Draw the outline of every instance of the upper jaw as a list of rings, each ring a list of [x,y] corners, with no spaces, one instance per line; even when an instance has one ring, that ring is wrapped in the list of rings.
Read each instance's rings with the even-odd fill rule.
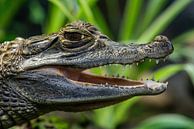
[[[153,59],[157,59],[164,58],[173,52],[173,46],[171,42],[164,36],[157,36],[152,42],[148,44],[134,45],[128,44],[130,45],[122,45],[106,39],[104,40],[98,40],[98,42],[92,47],[94,48],[89,48],[80,52],[74,52],[72,53],[63,51],[57,47],[58,51],[58,52],[54,51],[54,53],[51,47],[50,49],[39,54],[24,60],[20,63],[21,68],[25,70],[32,69],[43,66],[53,65],[57,65],[69,67],[74,68],[88,69],[89,68],[96,67],[109,64],[124,64],[122,65],[131,64],[136,62],[140,62],[146,58]],[[59,47],[59,45],[56,46]]]

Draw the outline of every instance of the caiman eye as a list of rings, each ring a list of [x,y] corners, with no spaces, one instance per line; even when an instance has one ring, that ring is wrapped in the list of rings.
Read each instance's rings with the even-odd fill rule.
[[[91,37],[86,34],[84,34],[77,32],[65,32],[63,33],[63,37],[65,40],[60,44],[62,45],[62,49],[66,50],[70,50],[70,51],[78,49],[80,49],[91,46],[92,44],[91,39],[92,41]]]
[[[79,41],[83,39],[84,37],[84,35],[80,33],[76,32],[65,32],[64,34],[64,38],[70,41]]]

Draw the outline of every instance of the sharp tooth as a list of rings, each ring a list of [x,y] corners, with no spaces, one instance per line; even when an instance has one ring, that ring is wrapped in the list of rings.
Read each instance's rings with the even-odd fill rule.
[[[108,85],[107,81],[105,84],[106,85]]]
[[[126,66],[124,65],[122,65],[122,70],[125,71]]]
[[[136,63],[137,67],[139,64],[140,63]]]
[[[158,58],[156,61],[156,64],[160,63],[159,62]]]
[[[149,62],[153,61],[151,60],[153,59],[149,59]]]

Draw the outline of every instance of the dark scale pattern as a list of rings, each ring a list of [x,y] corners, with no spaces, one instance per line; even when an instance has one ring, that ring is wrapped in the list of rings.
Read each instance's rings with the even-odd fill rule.
[[[22,123],[31,119],[38,116],[38,114],[36,106],[25,99],[24,98],[23,96],[16,94],[10,87],[1,84],[0,87],[0,129],[8,128],[9,127],[13,125]]]

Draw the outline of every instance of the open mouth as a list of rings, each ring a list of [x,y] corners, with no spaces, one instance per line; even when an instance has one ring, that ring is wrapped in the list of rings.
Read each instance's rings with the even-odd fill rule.
[[[91,72],[91,69],[84,69],[86,70],[75,68],[68,68],[64,66],[46,66],[39,68],[40,69],[48,72],[52,74],[56,74],[57,75],[62,76],[67,79],[73,83],[75,83],[84,86],[112,86],[116,87],[116,86],[120,87],[125,86],[143,86],[145,83],[145,81],[127,79],[126,78],[125,76],[120,77],[118,76],[110,76],[96,75]]]
[[[76,70],[69,68],[65,69],[63,69],[66,77],[76,83],[82,83],[82,85],[86,85],[90,84],[95,85],[99,85],[101,84],[105,86],[107,85],[116,86],[128,86],[139,85],[143,83],[139,81],[135,81],[133,80],[134,81],[124,78],[126,77],[120,78],[122,77],[112,77],[100,75],[96,75],[93,73],[91,73],[90,69],[86,70]]]

